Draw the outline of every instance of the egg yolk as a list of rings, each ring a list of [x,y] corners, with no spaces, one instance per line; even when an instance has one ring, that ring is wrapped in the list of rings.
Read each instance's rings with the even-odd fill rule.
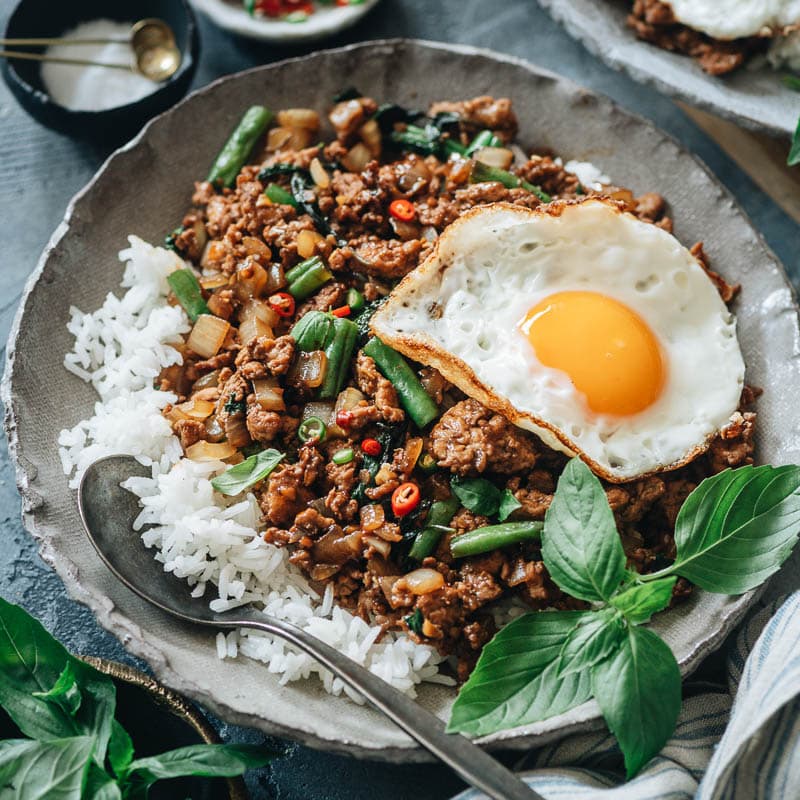
[[[545,366],[563,371],[585,397],[589,407],[594,413],[621,416],[637,415],[656,401],[665,383],[666,371],[659,343],[646,322],[630,308],[614,299],[598,293],[585,291],[566,291],[550,295],[528,311],[518,326],[528,339],[539,362]]]

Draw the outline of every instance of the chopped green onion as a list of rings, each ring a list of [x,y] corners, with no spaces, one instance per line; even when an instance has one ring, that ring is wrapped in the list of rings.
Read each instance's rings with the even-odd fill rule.
[[[332,457],[332,461],[334,464],[341,465],[352,462],[354,458],[354,451],[352,447],[349,447],[338,450]]]
[[[484,553],[530,540],[540,540],[543,524],[539,521],[524,521],[506,523],[482,527],[453,538],[450,543],[451,553],[455,559]]]
[[[320,442],[324,440],[327,431],[327,427],[321,418],[315,416],[311,416],[304,420],[298,429],[298,437],[303,443],[313,440]]]
[[[297,203],[291,193],[287,190],[275,183],[270,183],[265,190],[264,194],[266,195],[269,200],[276,204],[289,205],[297,208]]]
[[[167,281],[180,304],[194,323],[201,314],[212,314],[203,298],[200,285],[195,275],[191,269],[185,268],[174,271],[167,277]]]
[[[365,299],[363,294],[354,288],[350,288],[347,293],[346,299],[346,303],[354,314],[362,310],[365,306]]]
[[[472,163],[470,178],[470,183],[493,182],[499,182],[507,188],[522,188],[532,193],[545,203],[551,202],[552,197],[536,186],[505,170],[487,165],[477,160]]]
[[[417,462],[417,466],[424,474],[429,475],[436,471],[438,468],[438,464],[430,453],[423,453]]]

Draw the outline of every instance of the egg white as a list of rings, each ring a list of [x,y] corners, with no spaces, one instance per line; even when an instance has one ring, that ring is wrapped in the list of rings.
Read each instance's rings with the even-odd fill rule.
[[[724,40],[761,35],[772,35],[800,22],[800,0],[664,0],[671,8],[676,19],[685,25],[715,38]]]
[[[540,436],[550,447],[582,455],[597,473],[613,481],[624,481],[686,463],[704,448],[737,408],[744,381],[744,363],[736,337],[735,321],[697,260],[671,234],[620,211],[614,204],[589,199],[581,204],[559,204],[532,210],[500,203],[471,210],[443,232],[433,253],[393,291],[387,303],[373,316],[372,329],[378,337],[414,360],[435,367],[464,392]],[[594,415],[564,372],[542,366],[518,326],[528,310],[549,295],[568,290],[596,291],[624,303],[644,319],[661,345],[668,373],[664,389],[653,405],[633,417]]]

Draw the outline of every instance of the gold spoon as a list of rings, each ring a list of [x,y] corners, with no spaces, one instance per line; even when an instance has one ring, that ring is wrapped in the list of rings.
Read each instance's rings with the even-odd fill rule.
[[[22,39],[0,39],[0,45],[25,46],[44,46],[56,44],[70,45],[112,43],[130,44],[134,55],[134,61],[130,64],[102,62],[83,59],[72,59],[50,56],[45,54],[8,50],[0,50],[0,57],[75,65],[94,66],[132,71],[141,75],[155,82],[165,81],[177,71],[181,63],[181,54],[175,43],[173,31],[164,21],[153,18],[147,18],[139,21],[132,26],[130,37],[126,39],[116,38],[94,39],[34,38]]]

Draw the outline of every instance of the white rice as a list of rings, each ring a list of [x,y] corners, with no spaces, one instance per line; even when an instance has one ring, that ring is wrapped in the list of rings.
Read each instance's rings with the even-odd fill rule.
[[[180,444],[161,412],[176,396],[153,388],[153,383],[163,368],[182,361],[174,347],[191,328],[182,309],[167,305],[167,274],[185,264],[173,253],[130,236],[130,247],[119,253],[126,266],[122,286],[126,291],[120,299],[110,293],[101,308],[89,314],[72,307],[68,328],[76,340],[63,363],[68,370],[94,387],[99,397],[92,416],[59,434],[59,454],[71,487],[76,487],[86,466],[103,455],[130,453],[151,469],[151,477],[130,479],[123,485],[139,497],[142,508],[134,526],[166,571],[187,582],[187,593],[208,598],[210,608],[219,612],[252,602],[272,616],[292,622],[345,653],[411,697],[421,681],[453,684],[453,680],[439,673],[441,658],[432,647],[416,644],[405,635],[388,633],[377,643],[380,630],[335,604],[330,584],[321,598],[307,583],[300,571],[288,562],[288,552],[264,542],[257,532],[260,514],[254,495],[231,499],[215,493],[209,480],[227,466],[221,462],[196,462],[183,458]],[[344,692],[359,701],[341,682],[307,656],[266,635],[244,630],[216,636],[216,652],[221,659],[243,655],[265,663],[283,684],[317,674],[326,690],[336,695]]]

